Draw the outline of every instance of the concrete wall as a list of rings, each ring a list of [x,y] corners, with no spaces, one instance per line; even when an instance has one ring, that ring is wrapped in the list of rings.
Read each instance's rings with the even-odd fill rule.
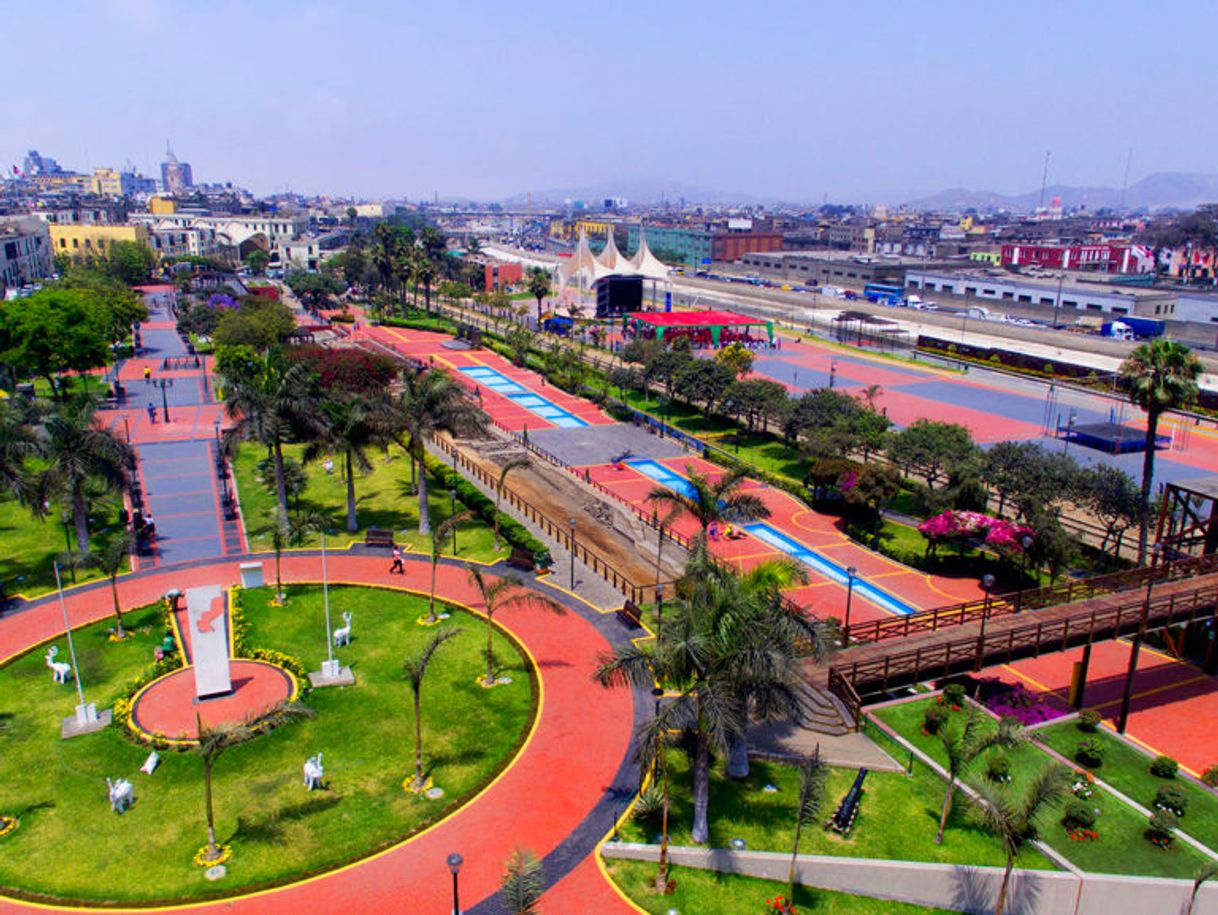
[[[1002,878],[1002,869],[873,859],[802,855],[797,859],[796,879],[801,885],[970,913],[992,912]],[[1122,915],[1129,912],[1151,915],[1184,915],[1192,889],[1192,881],[1093,875],[1076,875],[1066,871],[1015,871],[1006,911],[1012,915]],[[789,854],[682,847],[669,847],[671,864],[782,881],[787,879],[790,858]],[[606,843],[602,848],[604,857],[658,862],[659,846],[628,843]],[[1205,885],[1199,894],[1193,915],[1218,915],[1218,885]]]

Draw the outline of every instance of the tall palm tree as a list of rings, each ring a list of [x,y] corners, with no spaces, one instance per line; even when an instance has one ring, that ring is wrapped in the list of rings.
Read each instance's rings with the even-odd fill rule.
[[[508,573],[490,580],[478,566],[467,566],[469,580],[477,590],[487,621],[486,631],[487,639],[485,652],[487,667],[483,685],[489,687],[495,684],[493,645],[493,618],[496,612],[515,608],[532,607],[562,615],[566,614],[566,608],[558,602],[529,588],[519,577]]]
[[[755,520],[769,517],[770,511],[756,494],[739,491],[745,480],[745,471],[741,469],[730,470],[714,482],[687,464],[688,491],[679,491],[663,486],[656,486],[646,499],[661,506],[677,509],[682,513],[690,515],[699,525],[700,531],[695,540],[695,549],[705,550],[709,528],[712,524]]]
[[[41,455],[45,463],[42,482],[47,491],[58,492],[69,503],[79,552],[87,554],[89,547],[88,508],[88,488],[91,483],[99,482],[108,489],[123,488],[127,482],[127,471],[132,459],[132,449],[111,431],[100,424],[96,417],[97,403],[90,398],[82,397],[57,404],[54,410],[43,418],[41,430]]]
[[[373,244],[371,250],[372,260],[377,272],[381,288],[388,291],[392,289],[396,270],[396,265],[400,252],[401,241],[396,228],[388,223],[382,222],[373,227]]]
[[[656,714],[640,723],[636,729],[636,758],[642,772],[649,772],[660,779],[660,817],[661,821],[660,846],[657,875],[654,884],[657,892],[667,895],[673,890],[668,877],[668,854],[670,799],[670,784],[667,751],[676,720],[671,706],[661,705]]]
[[[1198,396],[1198,379],[1204,369],[1199,359],[1186,345],[1160,338],[1136,347],[1120,366],[1121,379],[1131,401],[1146,412],[1147,424],[1141,486],[1141,518],[1139,523],[1138,562],[1144,564],[1146,556],[1150,510],[1150,496],[1153,478],[1157,428],[1160,417],[1165,412],[1185,406]]]
[[[130,538],[125,534],[109,539],[101,547],[90,555],[91,563],[109,579],[116,622],[115,638],[121,640],[125,638],[122,610],[117,590],[117,577],[125,570],[130,570],[129,557],[132,545]]]
[[[275,554],[276,602],[282,604],[286,598],[281,579],[281,552],[292,542],[293,532],[291,523],[277,508],[276,513],[276,522],[272,527],[270,534],[272,548]],[[296,532],[302,539],[305,532],[303,528],[297,528]]]
[[[529,269],[525,282],[526,290],[537,300],[537,320],[541,321],[543,299],[551,293],[551,277],[548,271],[536,266]]]
[[[801,759],[798,765],[800,781],[800,785],[795,814],[795,833],[787,883],[786,903],[787,915],[792,915],[795,871],[801,837],[803,828],[815,821],[818,817],[823,803],[828,772],[826,767],[821,764],[818,750],[815,755]]]
[[[431,534],[430,550],[431,560],[431,581],[429,599],[429,613],[427,619],[427,623],[435,623],[439,618],[436,613],[435,605],[436,582],[438,561],[443,551],[443,546],[450,532],[460,523],[473,517],[473,511],[465,510],[452,515],[437,526]]]
[[[605,688],[630,684],[648,689],[656,683],[675,693],[663,710],[671,724],[691,731],[694,742],[693,765],[694,819],[691,838],[699,844],[709,840],[709,758],[712,745],[726,749],[743,741],[749,712],[768,720],[798,715],[796,659],[802,654],[816,651],[825,643],[818,623],[774,596],[772,582],[789,578],[791,563],[764,563],[744,578],[710,561],[703,556],[692,559],[653,645],[628,644],[601,656],[594,678]]]
[[[1196,900],[1202,885],[1218,876],[1218,864],[1212,860],[1208,860],[1199,867],[1194,876],[1193,887],[1190,895],[1189,902],[1185,915],[1193,915]]]
[[[505,866],[505,872],[501,882],[501,894],[504,904],[509,915],[537,915],[539,910],[538,906],[544,892],[541,863],[532,851],[522,848],[518,848],[512,852]]]
[[[1050,762],[1034,776],[1022,795],[1012,796],[1008,791],[985,784],[979,785],[977,789],[982,801],[981,810],[986,823],[1002,842],[1006,858],[1005,870],[993,915],[1002,915],[1007,901],[1010,879],[1015,860],[1022,849],[1037,837],[1037,821],[1045,812],[1058,804],[1069,792],[1072,777],[1069,768]]]
[[[373,447],[382,447],[392,441],[392,412],[389,399],[384,395],[371,396],[351,395],[328,399],[320,405],[328,420],[324,424],[324,437],[313,439],[305,450],[305,461],[314,460],[331,451],[338,451],[343,456],[346,491],[347,530],[353,533],[359,530],[357,514],[355,477],[357,471],[362,474],[372,469],[366,452]]]
[[[277,519],[283,531],[287,532],[289,505],[284,470],[283,444],[297,431],[316,436],[324,432],[326,416],[321,410],[313,371],[303,363],[289,362],[279,351],[271,350],[264,354],[254,367],[244,370],[232,370],[231,377],[225,376],[225,411],[235,424],[224,434],[229,449],[238,440],[254,440],[268,448],[273,465],[276,498],[279,511]]]
[[[198,741],[191,746],[202,760],[204,773],[205,801],[207,832],[207,849],[203,856],[204,860],[217,860],[222,854],[216,842],[212,784],[213,768],[218,759],[228,750],[245,743],[294,719],[315,717],[315,711],[298,703],[283,703],[258,716],[237,724],[209,726],[203,723],[200,716],[196,713]]]
[[[422,753],[421,688],[429,666],[436,652],[442,644],[460,634],[463,630],[459,627],[445,630],[435,634],[421,650],[408,656],[404,663],[404,673],[412,688],[415,731],[415,778],[411,786],[420,791],[425,783],[423,774]]]
[[[404,373],[402,389],[392,403],[392,420],[399,441],[411,457],[418,471],[419,534],[430,533],[430,521],[427,498],[428,487],[424,461],[426,441],[439,431],[447,431],[456,436],[479,434],[483,429],[486,417],[467,397],[464,389],[445,369],[431,369]]]
[[[993,747],[1010,748],[1026,740],[1026,735],[1016,719],[1002,718],[994,732],[983,733],[982,727],[989,719],[977,714],[973,706],[969,705],[965,723],[960,729],[944,728],[939,735],[947,761],[948,781],[943,799],[935,843],[942,843],[957,781],[963,777],[980,756]]]
[[[500,546],[499,531],[500,507],[502,493],[507,477],[513,470],[520,469],[530,466],[531,462],[526,455],[508,460],[501,468],[496,487],[495,498],[495,513],[493,526],[494,530],[494,548],[497,552]]]
[[[11,400],[0,400],[0,490],[9,494],[20,503],[40,511],[43,501],[35,498],[36,487],[35,475],[30,472],[28,461],[40,453],[40,443],[31,419],[23,405],[15,403]]]

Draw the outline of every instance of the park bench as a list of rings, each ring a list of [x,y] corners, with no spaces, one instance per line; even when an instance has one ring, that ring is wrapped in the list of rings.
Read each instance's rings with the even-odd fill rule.
[[[535,567],[535,560],[533,551],[519,547],[513,547],[511,555],[507,561],[507,565],[525,572],[532,572]]]
[[[862,794],[862,786],[868,772],[866,768],[861,767],[852,786],[840,803],[835,813],[826,825],[843,835],[848,834],[858,813]]]
[[[365,540],[365,546],[372,547],[383,547],[392,549],[395,545],[393,530],[385,529],[370,528],[366,531]]]
[[[624,623],[631,628],[641,628],[641,611],[638,605],[631,600],[627,600],[624,604],[617,612],[617,616]]]

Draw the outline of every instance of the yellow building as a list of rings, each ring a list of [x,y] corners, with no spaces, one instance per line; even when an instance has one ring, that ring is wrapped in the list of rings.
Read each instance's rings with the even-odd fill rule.
[[[577,239],[581,230],[590,238],[605,238],[609,232],[613,230],[614,224],[606,221],[587,219],[581,219],[574,225],[574,235]]]
[[[31,179],[35,186],[41,190],[70,189],[85,191],[91,190],[92,180],[91,176],[75,174],[47,174],[45,175],[36,175]]]
[[[148,234],[147,227],[141,224],[131,225],[119,225],[53,224],[49,226],[51,238],[52,251],[54,255],[66,254],[70,256],[79,256],[101,254],[113,243],[119,241],[131,241],[148,245]]]
[[[154,215],[171,215],[176,213],[178,208],[177,201],[171,198],[153,197],[149,201],[149,211]]]

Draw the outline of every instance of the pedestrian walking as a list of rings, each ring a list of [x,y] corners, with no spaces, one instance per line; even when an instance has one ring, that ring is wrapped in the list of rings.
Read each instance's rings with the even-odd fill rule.
[[[151,378],[151,369],[149,366],[145,366],[143,370],[143,374],[144,378],[146,384],[150,384]]]
[[[152,403],[147,403],[146,409],[150,423],[152,424],[156,424],[156,409]]]
[[[404,575],[404,569],[401,548],[395,545],[393,549],[393,558],[389,573],[391,574],[395,573]]]

